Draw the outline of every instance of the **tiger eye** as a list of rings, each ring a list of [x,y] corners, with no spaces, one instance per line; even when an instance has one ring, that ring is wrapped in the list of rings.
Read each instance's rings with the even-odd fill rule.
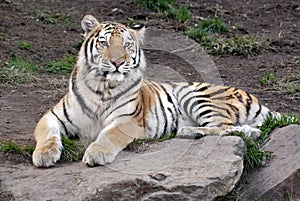
[[[106,47],[108,47],[108,43],[105,41],[100,41],[101,46]]]
[[[124,47],[129,47],[131,44],[132,43],[126,42],[124,45]]]

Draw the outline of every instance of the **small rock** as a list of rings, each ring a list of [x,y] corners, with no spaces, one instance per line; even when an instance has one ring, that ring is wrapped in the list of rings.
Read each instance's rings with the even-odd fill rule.
[[[162,181],[166,179],[167,177],[167,176],[161,173],[156,173],[158,174],[148,175],[155,180],[160,181]]]

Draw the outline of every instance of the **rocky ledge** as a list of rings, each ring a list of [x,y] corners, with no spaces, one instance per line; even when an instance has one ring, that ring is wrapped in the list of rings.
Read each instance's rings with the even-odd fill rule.
[[[1,190],[11,192],[16,200],[149,200],[212,200],[218,196],[226,195],[235,185],[242,173],[243,169],[243,157],[244,143],[240,138],[231,136],[227,137],[208,136],[199,140],[176,139],[152,144],[145,150],[141,153],[125,152],[125,151],[120,154],[116,161],[107,166],[99,166],[94,168],[90,168],[81,163],[58,164],[56,167],[48,169],[39,169],[32,166],[16,165],[1,167]]]

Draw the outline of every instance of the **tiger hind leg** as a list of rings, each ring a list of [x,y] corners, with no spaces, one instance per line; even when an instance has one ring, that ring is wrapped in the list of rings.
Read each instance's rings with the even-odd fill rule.
[[[256,128],[251,127],[248,125],[245,125],[241,126],[236,126],[227,128],[215,127],[188,127],[190,126],[182,127],[180,128],[177,133],[177,138],[190,139],[198,139],[207,135],[217,135],[221,136],[229,134],[233,132],[241,132],[247,137],[249,137],[255,139],[260,136],[260,130]]]
[[[225,130],[223,135],[225,135],[229,134],[233,132],[239,132],[243,133],[246,137],[254,139],[258,138],[260,136],[261,130],[257,128],[254,128],[248,125],[245,125],[241,126],[237,126],[229,128]]]

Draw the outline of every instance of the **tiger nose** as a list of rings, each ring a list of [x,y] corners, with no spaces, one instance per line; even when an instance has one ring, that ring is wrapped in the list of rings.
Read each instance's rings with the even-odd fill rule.
[[[119,67],[126,62],[125,61],[124,59],[118,59],[116,60],[110,60],[110,61],[114,66],[118,68]]]

